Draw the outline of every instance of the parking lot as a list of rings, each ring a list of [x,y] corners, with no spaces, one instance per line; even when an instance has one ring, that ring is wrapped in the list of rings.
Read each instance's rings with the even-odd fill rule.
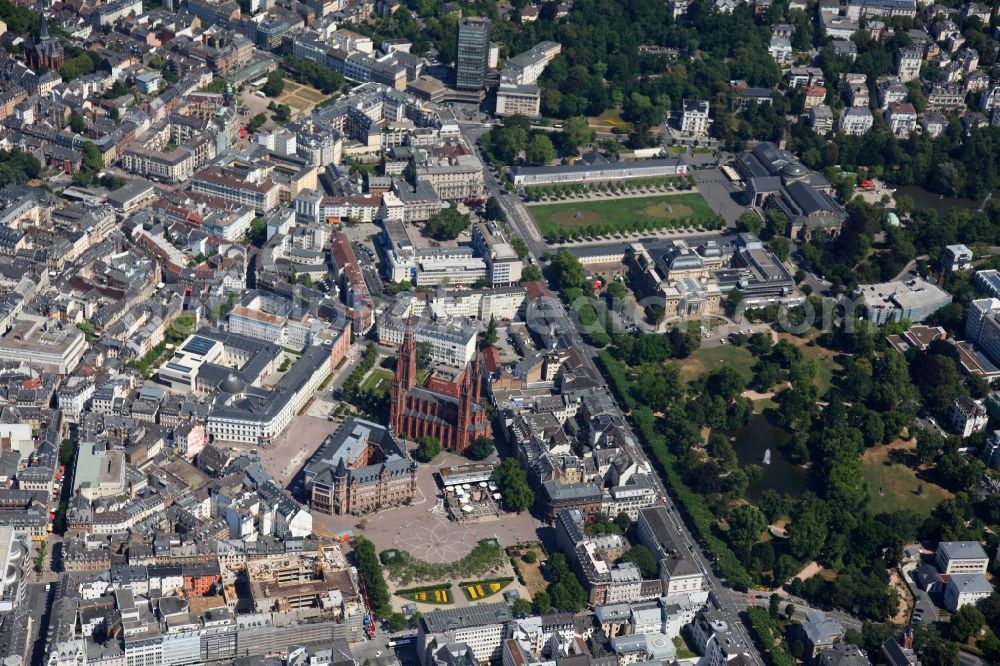
[[[694,177],[699,191],[714,212],[722,216],[728,224],[733,224],[738,217],[745,211],[746,207],[738,203],[734,198],[737,191],[733,185],[718,168],[712,169],[698,169],[691,171]]]

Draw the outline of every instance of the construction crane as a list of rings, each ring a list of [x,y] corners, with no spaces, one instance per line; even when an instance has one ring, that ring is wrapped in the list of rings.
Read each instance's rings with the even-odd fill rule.
[[[360,591],[366,610],[363,619],[363,627],[366,635],[369,640],[374,639],[376,630],[374,614],[368,594],[367,587],[364,577],[360,569],[357,569]]]

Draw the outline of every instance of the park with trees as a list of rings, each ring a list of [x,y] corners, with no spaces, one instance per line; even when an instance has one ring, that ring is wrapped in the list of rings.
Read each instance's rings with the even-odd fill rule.
[[[819,605],[841,608],[881,623],[899,609],[900,597],[889,581],[889,571],[901,558],[903,545],[915,539],[992,538],[984,529],[993,522],[992,504],[968,494],[983,472],[980,462],[957,454],[958,439],[922,432],[915,421],[920,408],[943,416],[956,396],[982,395],[985,388],[961,376],[950,345],[936,344],[924,352],[901,354],[886,345],[881,331],[854,320],[824,334],[810,329],[797,338],[783,334],[775,343],[770,334],[739,335],[733,340],[750,361],[745,370],[728,364],[689,377],[678,358],[698,351],[684,348],[681,332],[656,336],[642,333],[623,335],[608,326],[599,363],[686,516],[714,557],[718,573],[736,587],[780,587],[813,560],[824,574],[791,582],[789,590]],[[752,418],[764,418],[788,434],[787,444],[773,452],[805,470],[805,489],[793,496],[766,490],[752,496],[748,491],[760,481],[760,468],[739,464],[732,436]],[[879,500],[878,491],[866,485],[866,451],[890,451],[888,475],[903,472],[920,478],[920,491],[954,498],[920,511]],[[570,254],[559,253],[549,263],[552,282],[571,303],[587,278]],[[749,388],[774,396],[755,405],[745,394]],[[781,538],[768,532],[774,523],[785,527]],[[833,373],[828,383],[817,380],[821,370]]]

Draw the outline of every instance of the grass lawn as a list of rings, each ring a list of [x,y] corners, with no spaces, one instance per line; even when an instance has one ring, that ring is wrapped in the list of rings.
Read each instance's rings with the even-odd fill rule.
[[[296,94],[297,96],[305,99],[315,104],[321,102],[326,96],[321,92],[319,90],[303,86]]]
[[[686,631],[684,635],[675,637],[673,640],[677,653],[676,655],[678,659],[688,659],[697,657],[697,655],[686,641],[687,635]]]
[[[869,496],[869,506],[873,513],[890,512],[904,508],[910,509],[924,516],[929,515],[933,508],[943,500],[952,498],[954,494],[931,482],[917,477],[919,468],[915,469],[912,465],[917,462],[914,452],[915,440],[907,442],[898,440],[887,446],[877,446],[867,450],[862,457],[862,474]],[[918,487],[923,491],[917,494]]]
[[[361,383],[361,392],[371,394],[383,394],[388,391],[394,375],[388,370],[376,367]]]
[[[817,366],[817,375],[814,382],[818,389],[821,396],[825,394],[830,387],[834,373],[839,371],[843,368],[836,360],[836,352],[816,345],[809,346],[806,339],[788,334],[780,334],[778,339],[784,339],[798,347],[806,359],[813,359]]]
[[[752,367],[756,360],[747,349],[726,344],[709,348],[701,348],[681,363],[680,371],[682,380],[690,381],[710,371],[724,367],[730,367],[742,375],[748,383],[752,378]]]
[[[282,95],[277,98],[277,103],[282,103],[301,111],[307,112],[326,98],[320,91],[307,85],[296,82],[287,77],[285,78]]]
[[[517,549],[522,555],[528,551],[532,551],[536,553],[537,558],[535,563],[531,564],[526,563],[519,557],[514,558],[515,563],[525,582],[525,586],[532,597],[538,592],[547,590],[548,584],[541,571],[541,562],[546,559],[546,555],[540,547],[533,547],[531,548],[519,548]]]
[[[688,192],[679,194],[597,201],[585,201],[551,204],[530,205],[528,209],[541,233],[547,235],[560,228],[570,229],[598,224],[609,225],[618,230],[629,231],[636,229],[639,222],[686,222],[710,221],[716,218],[714,213],[700,194]]]
[[[590,118],[589,123],[598,125],[614,127],[626,133],[631,131],[631,124],[624,121],[620,118],[621,111],[618,109],[608,109],[599,116],[595,118]]]
[[[770,398],[765,398],[767,399],[754,400],[754,413],[763,414],[768,409],[775,409],[779,404],[774,400]]]

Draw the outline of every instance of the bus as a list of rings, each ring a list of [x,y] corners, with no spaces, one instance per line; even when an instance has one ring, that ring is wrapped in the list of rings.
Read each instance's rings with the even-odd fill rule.
[[[415,637],[414,635],[408,635],[399,637],[388,642],[388,647],[392,648],[399,646],[404,646],[408,645],[412,643]]]
[[[719,168],[725,176],[729,179],[731,183],[735,184],[741,182],[741,179],[739,175],[736,170],[729,166],[724,165]]]

